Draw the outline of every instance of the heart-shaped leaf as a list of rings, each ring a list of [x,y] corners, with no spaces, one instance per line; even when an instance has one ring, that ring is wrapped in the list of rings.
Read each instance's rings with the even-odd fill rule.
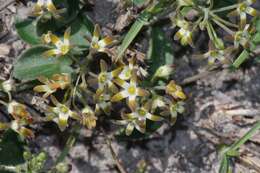
[[[72,62],[71,59],[66,56],[55,58],[57,57],[51,57],[47,58],[43,56],[44,52],[49,49],[49,47],[43,46],[36,46],[27,50],[20,56],[18,60],[14,66],[14,70],[13,73],[15,78],[22,80],[33,80],[39,77],[40,76],[46,76],[48,77],[54,75],[52,74],[68,73],[72,73],[73,71],[71,67],[70,66]]]

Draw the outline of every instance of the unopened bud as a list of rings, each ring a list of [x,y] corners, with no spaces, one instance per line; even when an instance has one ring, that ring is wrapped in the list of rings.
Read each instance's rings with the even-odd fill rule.
[[[173,70],[172,66],[168,65],[163,65],[165,66],[160,66],[155,73],[153,78],[167,78],[172,74]]]
[[[3,91],[8,92],[10,92],[12,90],[14,82],[12,79],[8,79],[10,80],[5,81],[2,83],[2,87]]]

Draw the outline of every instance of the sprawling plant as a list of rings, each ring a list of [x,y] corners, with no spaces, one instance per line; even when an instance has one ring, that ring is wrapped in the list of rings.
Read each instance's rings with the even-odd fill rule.
[[[156,23],[163,17],[169,17],[172,28],[177,28],[173,38],[179,41],[181,45],[195,47],[194,37],[205,31],[209,38],[208,51],[202,54],[196,54],[195,57],[206,58],[210,67],[216,67],[226,64],[238,67],[254,50],[260,39],[260,23],[257,19],[259,12],[251,6],[255,0],[245,0],[237,2],[230,1],[196,0],[160,0],[124,1],[125,8],[133,3],[143,10],[125,36],[120,36],[104,34],[99,24],[93,24],[84,12],[85,3],[78,0],[39,0],[33,4],[33,9],[30,16],[23,20],[17,17],[16,26],[17,32],[21,39],[32,46],[25,50],[15,63],[11,79],[2,82],[1,89],[3,96],[0,103],[4,105],[11,116],[9,121],[0,122],[0,130],[6,130],[10,128],[25,138],[34,138],[33,124],[52,121],[56,123],[61,131],[77,126],[92,129],[106,120],[121,126],[126,130],[119,135],[131,138],[142,137],[149,135],[161,126],[163,122],[174,125],[178,114],[184,113],[184,104],[187,97],[180,86],[172,79],[173,67],[173,49],[161,26]],[[36,95],[45,100],[44,105],[40,107],[44,114],[40,117],[35,116],[24,103],[15,97],[16,93],[26,89],[34,91]],[[149,40],[149,48],[146,55],[137,50],[135,46],[131,44],[142,28],[148,28]]]

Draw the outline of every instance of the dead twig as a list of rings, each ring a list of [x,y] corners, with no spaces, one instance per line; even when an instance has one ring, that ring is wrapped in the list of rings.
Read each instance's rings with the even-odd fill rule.
[[[106,142],[110,150],[112,156],[115,162],[117,167],[120,172],[121,173],[127,173],[127,172],[123,166],[118,158],[118,157],[111,143],[111,138],[110,140],[107,136],[106,141]]]
[[[0,11],[2,11],[4,9],[8,6],[15,2],[15,0],[7,0],[1,5],[0,6]]]
[[[214,69],[216,70],[202,72],[193,76],[189,77],[185,79],[181,82],[181,85],[187,85],[197,81],[198,80],[199,80],[208,76],[212,75],[221,70],[222,69]]]

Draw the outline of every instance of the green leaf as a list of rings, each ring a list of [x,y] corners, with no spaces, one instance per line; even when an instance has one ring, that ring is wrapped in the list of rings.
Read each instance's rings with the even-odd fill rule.
[[[225,148],[222,153],[223,157],[221,161],[220,170],[219,168],[219,173],[229,173],[231,169],[229,165],[229,158],[234,156],[238,156],[239,155],[238,150],[241,146],[242,145],[252,137],[260,128],[260,121],[258,121],[244,136],[230,146]]]
[[[15,24],[16,29],[18,34],[21,39],[27,43],[32,44],[30,45],[35,45],[40,43],[41,42],[40,38],[37,34],[36,30],[35,21],[31,19],[22,20],[18,18],[17,17]]]
[[[242,145],[254,135],[254,133],[256,133],[260,128],[260,121],[258,121],[253,127],[253,128],[248,131],[244,136],[233,144],[231,145],[230,150],[234,150],[234,151],[238,149],[240,149],[238,148]]]
[[[170,41],[166,36],[164,31],[163,31],[161,27],[157,26],[154,27],[152,27],[151,31],[151,35],[149,45],[148,56],[147,54],[150,66],[149,64],[149,71],[148,69],[149,74],[153,75],[160,66],[173,64],[174,58],[172,45]]]
[[[75,19],[79,13],[80,10],[79,5],[80,4],[79,0],[65,0],[65,6],[67,10],[67,12],[65,16],[64,15],[65,23],[69,23]]]
[[[16,165],[20,164],[24,162],[23,156],[24,148],[23,149],[24,144],[20,139],[18,135],[18,134],[11,130],[9,130],[5,132],[0,142],[0,165]],[[2,171],[0,170],[1,173],[8,173],[3,171]]]
[[[260,31],[260,19],[259,17],[256,21],[256,29],[259,33]]]
[[[148,21],[150,17],[150,16],[147,12],[143,12],[137,19],[131,27],[127,34],[126,35],[120,47],[119,48],[118,55],[117,59],[120,59],[124,54],[124,53],[129,46],[138,34],[143,27]]]
[[[121,58],[124,54],[124,53],[129,46],[136,37],[141,30],[148,22],[152,17],[160,13],[168,7],[172,5],[172,1],[164,0],[162,0],[155,3],[153,3],[144,10],[143,11],[131,27],[127,34],[126,35],[118,51],[117,60]]]
[[[63,1],[59,0],[57,2],[57,0],[54,2],[57,7],[65,8],[66,10],[65,12],[61,14],[61,18],[60,19],[56,19],[52,17],[51,17],[50,13],[47,13],[40,18],[42,19],[37,20],[36,29],[38,36],[42,36],[40,35],[45,34],[49,31],[52,31],[53,33],[60,32],[60,30],[63,30],[63,28],[68,27],[67,25],[75,20],[78,16],[80,10],[79,5],[79,0],[67,0]]]
[[[257,32],[253,37],[252,43],[253,42],[255,44],[260,44],[260,32]]]
[[[69,58],[65,56],[56,58],[57,57],[51,57],[47,58],[42,55],[45,51],[49,49],[49,47],[43,46],[36,46],[27,50],[20,56],[18,60],[15,64],[13,73],[15,78],[22,80],[33,80],[39,77],[40,76],[44,76],[48,77],[54,75],[52,74],[67,73],[72,73],[73,71],[71,67],[70,66],[72,62]]]
[[[214,9],[219,8],[230,6],[235,4],[238,2],[235,0],[223,0],[219,1],[214,1]]]
[[[243,51],[235,61],[232,65],[233,67],[238,68],[239,68],[242,63],[244,63],[244,61],[247,61],[245,60],[249,58],[249,52],[247,50],[243,50]]]
[[[229,161],[230,163],[228,156],[224,155],[221,161],[220,170],[219,168],[219,173],[229,173]]]
[[[70,40],[72,44],[80,47],[88,47],[89,45],[89,43],[85,37],[86,36],[91,37],[92,34],[94,29],[94,25],[90,19],[86,16],[82,16],[80,15],[71,25],[71,36]]]

